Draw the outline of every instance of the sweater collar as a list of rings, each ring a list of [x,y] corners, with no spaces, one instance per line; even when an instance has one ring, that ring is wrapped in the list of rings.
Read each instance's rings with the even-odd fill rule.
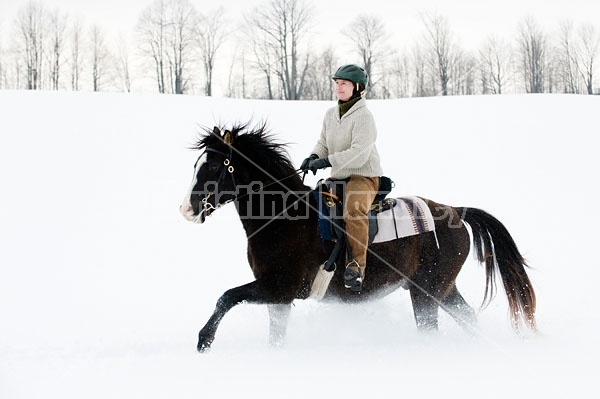
[[[348,115],[365,105],[365,99],[359,96],[351,99],[345,102],[338,101],[339,118],[341,119],[344,115]]]

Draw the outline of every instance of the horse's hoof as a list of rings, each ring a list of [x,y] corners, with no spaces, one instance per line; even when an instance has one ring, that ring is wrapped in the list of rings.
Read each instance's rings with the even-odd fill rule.
[[[204,337],[201,336],[197,345],[197,350],[199,353],[203,353],[207,352],[210,349],[213,339],[214,338]]]

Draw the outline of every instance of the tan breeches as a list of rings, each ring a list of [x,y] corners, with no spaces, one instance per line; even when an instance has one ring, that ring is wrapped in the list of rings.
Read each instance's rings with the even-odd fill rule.
[[[376,194],[379,188],[379,177],[366,177],[353,175],[346,184],[345,188],[344,211],[343,217],[345,222],[347,236],[349,245],[354,258],[360,266],[364,278],[364,269],[366,265],[366,261],[368,241],[369,225],[367,215]]]

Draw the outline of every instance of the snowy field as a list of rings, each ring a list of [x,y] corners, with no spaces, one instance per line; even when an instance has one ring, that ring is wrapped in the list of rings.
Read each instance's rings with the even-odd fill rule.
[[[201,227],[185,221],[177,212],[198,155],[189,149],[200,126],[267,119],[272,132],[288,147],[297,166],[307,156],[318,136],[324,111],[334,103],[250,101],[177,96],[0,91],[0,398],[225,398],[239,394],[249,398],[363,397],[482,398],[574,398],[595,396],[599,359],[597,293],[600,270],[598,255],[598,140],[600,96],[536,95],[407,99],[369,102],[379,129],[378,143],[386,174],[396,181],[395,195],[420,195],[449,205],[482,207],[505,223],[532,267],[529,274],[537,293],[540,336],[517,337],[511,330],[503,291],[479,316],[478,331],[470,337],[443,313],[438,334],[417,334],[407,291],[398,291],[379,301],[352,306],[298,300],[292,310],[286,346],[277,350],[269,349],[267,307],[241,304],[226,315],[209,354],[196,354],[197,332],[209,317],[221,292],[252,279],[245,257],[245,237],[232,205],[219,210]],[[483,300],[484,271],[471,256],[458,279],[459,289],[475,308]]]

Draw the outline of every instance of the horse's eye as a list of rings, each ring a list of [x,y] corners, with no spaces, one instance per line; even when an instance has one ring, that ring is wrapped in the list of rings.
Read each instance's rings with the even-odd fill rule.
[[[216,171],[218,169],[218,165],[215,163],[210,163],[209,166],[209,170],[212,171]]]

